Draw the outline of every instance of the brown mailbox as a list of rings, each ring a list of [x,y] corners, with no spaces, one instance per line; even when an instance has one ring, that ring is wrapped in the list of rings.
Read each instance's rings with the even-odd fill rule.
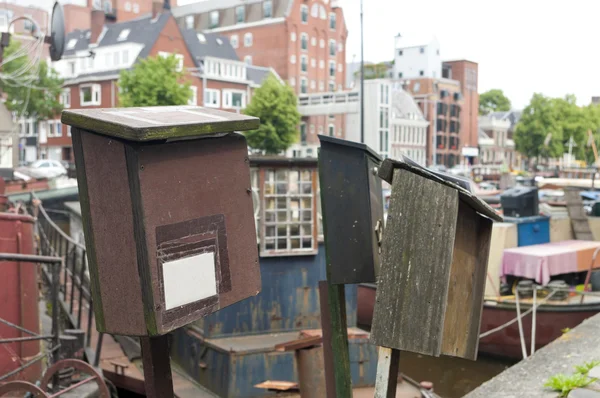
[[[147,336],[161,335],[260,292],[260,277],[252,199],[248,153],[245,137],[233,132],[255,128],[260,124],[257,118],[198,107],[197,106],[75,110],[63,112],[62,122],[71,127],[97,329],[101,332],[124,335]]]
[[[371,341],[379,346],[437,356],[442,354],[472,359],[476,358],[493,219],[501,222],[501,217],[485,203],[457,183],[456,179],[433,173],[405,159],[397,161],[387,159],[381,165],[379,176],[393,185],[386,226],[382,242],[382,257],[371,332]]]

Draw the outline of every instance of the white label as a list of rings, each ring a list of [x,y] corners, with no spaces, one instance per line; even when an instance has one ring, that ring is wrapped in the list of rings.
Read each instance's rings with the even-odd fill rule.
[[[214,253],[204,253],[163,263],[163,275],[166,311],[168,310],[204,299],[213,296],[217,294]]]

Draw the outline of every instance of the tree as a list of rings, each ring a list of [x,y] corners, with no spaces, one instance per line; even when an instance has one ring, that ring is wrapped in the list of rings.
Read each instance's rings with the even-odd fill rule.
[[[509,99],[505,96],[502,90],[498,89],[492,89],[484,93],[480,94],[479,99],[479,114],[484,115],[492,112],[501,111],[509,111],[511,108],[511,103]]]
[[[301,116],[297,109],[297,99],[291,87],[282,83],[273,75],[269,75],[260,87],[256,89],[250,103],[242,113],[260,118],[261,123],[258,129],[246,132],[246,136],[248,143],[251,148],[262,150],[267,154],[277,154],[289,148],[298,138],[298,126]]]
[[[54,69],[50,68],[44,60],[37,61],[27,56],[18,41],[12,40],[4,52],[4,63],[1,70],[0,91],[6,94],[7,100],[5,104],[10,111],[15,111],[20,116],[38,121],[56,117],[61,112],[63,108],[59,101],[63,83]]]
[[[123,107],[185,105],[191,99],[193,94],[189,82],[185,82],[183,70],[178,70],[179,60],[173,55],[166,57],[150,57],[140,61],[132,69],[121,71],[119,81],[119,105]]]

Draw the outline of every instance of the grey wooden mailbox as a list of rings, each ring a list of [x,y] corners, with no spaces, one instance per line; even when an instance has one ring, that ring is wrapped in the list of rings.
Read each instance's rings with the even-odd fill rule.
[[[381,179],[377,175],[381,159],[377,154],[366,145],[320,135],[321,147],[319,153],[319,165],[322,213],[324,221],[324,233],[329,265],[328,282],[334,284],[350,284],[375,282],[380,260],[380,240],[383,230],[383,203]]]
[[[248,153],[245,137],[233,132],[259,127],[258,118],[197,107],[168,107],[75,110],[62,112],[62,122],[73,127],[72,134],[97,330],[122,335],[159,336],[259,292],[260,278],[252,199]]]
[[[382,262],[378,281],[371,335],[371,341],[379,346],[436,356],[445,355],[476,359],[489,249],[493,220],[502,221],[501,217],[485,203],[462,187],[403,159],[397,161],[388,159],[383,162],[379,172],[381,178],[393,185],[386,227],[382,244]]]

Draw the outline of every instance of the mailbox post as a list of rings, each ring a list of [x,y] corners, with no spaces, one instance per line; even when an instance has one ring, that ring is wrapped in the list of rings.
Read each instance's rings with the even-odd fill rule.
[[[251,189],[249,161],[245,137],[234,132],[258,128],[258,118],[192,106],[77,110],[63,112],[62,122],[71,126],[95,315],[98,332],[141,337],[148,397],[173,397],[166,334],[222,308],[257,294],[261,287]]]

